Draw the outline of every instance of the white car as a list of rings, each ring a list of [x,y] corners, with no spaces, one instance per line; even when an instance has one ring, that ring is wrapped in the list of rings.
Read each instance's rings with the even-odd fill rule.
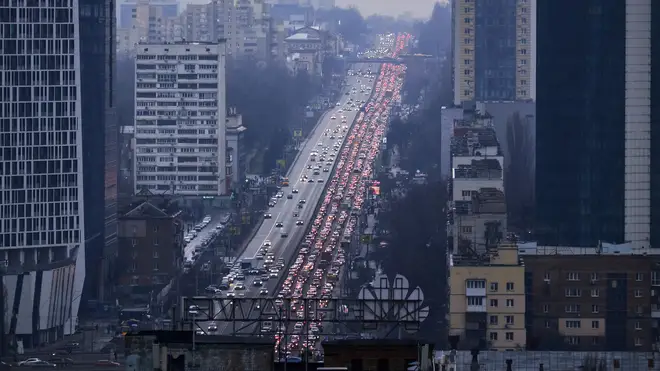
[[[335,120],[336,118],[337,117],[333,115],[332,117],[331,115],[331,120]]]

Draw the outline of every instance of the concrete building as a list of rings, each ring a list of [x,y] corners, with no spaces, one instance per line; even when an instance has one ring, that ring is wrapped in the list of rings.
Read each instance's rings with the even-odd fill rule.
[[[465,101],[477,100],[481,101],[500,100],[508,101],[532,99],[535,94],[532,89],[535,85],[534,47],[533,14],[536,0],[510,0],[493,2],[485,0],[457,0],[452,2],[453,76],[454,104],[459,105]]]
[[[455,255],[450,262],[450,307],[449,311],[450,337],[455,336],[459,338],[457,344],[459,349],[520,350],[525,348],[527,343],[526,326],[525,268],[518,259],[518,248],[514,245],[502,245],[491,250],[488,257],[476,260],[468,257]]]
[[[236,113],[235,108],[231,108],[227,116],[226,132],[227,150],[227,167],[232,171],[228,175],[231,179],[229,192],[239,189],[243,184],[245,178],[247,167],[247,155],[244,142],[246,127],[242,125],[242,116]]]
[[[322,31],[312,27],[305,27],[295,31],[295,32],[284,40],[287,57],[287,62],[293,71],[306,71],[311,75],[320,75],[322,72],[322,64],[325,53],[326,40]]]
[[[123,29],[132,27],[134,21],[137,17],[138,11],[138,5],[141,5],[145,2],[141,0],[126,0],[119,4],[119,10],[118,19],[119,17],[118,27]],[[148,2],[149,6],[162,9],[160,12],[164,18],[176,17],[179,13],[179,3],[175,0],[149,0]]]
[[[647,352],[657,349],[660,341],[660,298],[660,256],[651,248],[637,249],[632,243],[620,245],[603,244],[595,247],[575,247],[541,246],[534,243],[521,243],[518,247],[526,272],[528,347],[537,350],[634,351]]]
[[[227,168],[226,151],[226,127],[225,56],[224,43],[183,43],[179,44],[155,44],[139,46],[136,63],[135,162],[134,166],[135,192],[145,188],[154,193],[167,193],[182,196],[221,196],[226,194],[232,179],[226,175],[232,170]]]
[[[2,317],[0,321],[0,353],[9,354],[7,339],[14,345],[21,341],[23,347],[31,347],[57,340],[75,332],[86,274],[86,196],[98,193],[88,193],[83,185],[85,171],[94,171],[103,180],[106,168],[102,161],[98,170],[84,168],[86,153],[104,158],[105,144],[101,133],[99,149],[86,148],[84,126],[98,124],[95,130],[105,133],[104,123],[83,123],[81,115],[88,113],[83,106],[83,77],[89,77],[81,67],[85,53],[83,48],[82,23],[90,20],[78,16],[84,2],[38,2],[15,1],[3,3],[0,9],[0,40],[2,44],[0,84],[0,185],[0,301]],[[97,203],[101,236],[97,248],[104,248],[103,229],[104,202]],[[102,98],[108,95],[98,95],[99,102],[92,102],[101,111],[99,116],[103,118],[108,108]],[[98,55],[107,57],[104,40],[96,39]],[[107,23],[100,23],[93,36],[105,35]],[[103,79],[108,75],[101,75],[97,89],[108,88]],[[112,67],[112,59],[101,58],[108,66]],[[108,10],[101,3],[95,10]],[[85,38],[84,43],[88,48],[92,40]],[[57,15],[56,19],[45,15]]]
[[[660,4],[649,0],[630,0],[599,4],[561,1],[539,2],[537,11],[538,67],[537,93],[536,220],[538,241],[544,245],[595,246],[600,241],[615,243],[632,242],[641,246],[660,248],[660,228],[651,228],[660,224],[659,192],[660,186],[660,145],[654,144],[660,130],[653,124],[660,116],[660,106],[652,103],[652,92],[657,91],[660,56],[658,49],[650,46],[660,42],[656,29],[660,21]],[[574,48],[565,48],[564,38],[580,35],[573,43]],[[565,13],[566,6],[571,6],[570,14]],[[562,151],[556,151],[559,142]]]
[[[464,117],[464,111],[462,107],[442,107],[441,116],[441,161],[442,159],[441,168],[442,178],[449,179],[451,175],[451,156],[450,145],[453,134],[454,124],[457,120],[462,120]]]
[[[179,271],[182,265],[183,255],[183,244],[184,222],[178,218],[180,212],[176,206],[171,206],[165,201],[139,201],[137,205],[119,218],[119,235],[117,280],[117,298],[121,305],[151,304],[153,298]]]

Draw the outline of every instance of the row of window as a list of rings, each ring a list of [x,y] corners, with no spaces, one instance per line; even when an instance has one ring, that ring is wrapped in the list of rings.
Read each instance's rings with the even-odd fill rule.
[[[581,345],[583,337],[575,336],[568,336],[564,338],[565,342],[570,345]],[[643,346],[643,342],[642,338],[636,337],[634,340],[634,346],[639,347]],[[598,337],[592,337],[591,340],[591,345],[599,345],[600,343],[600,338]]]
[[[153,148],[147,147],[138,147],[137,150],[138,153],[171,153],[173,154],[178,152],[181,153],[211,153],[218,152],[219,148],[217,147],[186,147],[182,148],[162,147]]]
[[[493,341],[498,341],[499,339],[499,333],[496,331],[491,331],[489,335],[490,340]],[[510,341],[514,341],[514,333],[512,332],[505,332],[505,340]]]
[[[580,272],[566,272],[566,281],[580,281],[583,277]],[[600,280],[599,273],[593,272],[588,275],[590,281],[594,282]],[[635,282],[644,282],[644,273],[635,273]],[[652,280],[660,280],[660,274],[657,272],[652,272]],[[544,281],[551,281],[551,273],[547,271],[544,275]]]
[[[505,315],[504,318],[504,324],[509,325],[514,325],[515,323],[515,317],[512,315]],[[492,325],[499,325],[499,316],[495,315],[490,315],[489,318],[489,324]]]
[[[486,289],[486,280],[466,280],[466,289]],[[499,288],[499,282],[490,282],[490,292],[498,292]],[[515,290],[515,286],[514,282],[506,282],[506,292],[510,292]]]
[[[565,296],[568,297],[581,297],[582,295],[582,289],[578,288],[566,288],[565,291]],[[594,289],[590,289],[590,296],[595,298],[600,296],[600,289],[596,288],[592,288]],[[633,289],[634,297],[637,298],[642,298],[643,296],[643,291],[639,289],[635,289],[634,291]]]
[[[478,296],[467,296],[467,306],[481,306],[485,305],[486,298]],[[499,299],[489,299],[489,306],[495,308],[499,306]],[[510,308],[514,307],[514,299],[505,299],[506,307]]]
[[[564,313],[581,313],[582,309],[580,304],[569,304],[564,306]],[[595,314],[600,313],[600,306],[596,304],[591,304],[591,313]],[[635,314],[644,314],[644,307],[641,305],[637,305],[635,308]],[[542,304],[542,313],[550,313],[550,304]]]

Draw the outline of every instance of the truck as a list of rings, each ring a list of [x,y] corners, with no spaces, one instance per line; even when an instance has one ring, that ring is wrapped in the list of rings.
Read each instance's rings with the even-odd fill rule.
[[[240,266],[242,270],[248,269],[252,269],[253,267],[253,263],[251,259],[247,258],[243,258],[240,263],[241,264]]]

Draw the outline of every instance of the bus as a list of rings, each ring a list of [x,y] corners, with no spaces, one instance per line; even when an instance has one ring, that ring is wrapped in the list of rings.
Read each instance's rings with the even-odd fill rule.
[[[283,187],[285,187],[289,186],[289,178],[287,177],[283,177],[281,182]]]

